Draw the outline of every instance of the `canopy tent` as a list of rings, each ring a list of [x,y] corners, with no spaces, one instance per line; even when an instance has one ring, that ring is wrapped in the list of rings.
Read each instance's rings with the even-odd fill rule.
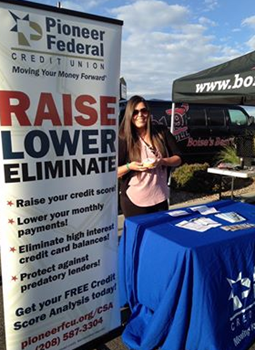
[[[179,102],[196,103],[225,104],[232,104],[254,106],[255,104],[255,51],[252,52],[227,62],[199,72],[177,79],[173,82],[172,97],[172,101],[175,103]]]

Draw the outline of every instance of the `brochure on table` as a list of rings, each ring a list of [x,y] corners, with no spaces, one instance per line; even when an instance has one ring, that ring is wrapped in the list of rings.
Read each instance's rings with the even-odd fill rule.
[[[244,217],[237,213],[232,211],[231,212],[221,213],[214,207],[207,207],[206,205],[191,207],[189,209],[193,212],[199,212],[201,216],[187,220],[183,220],[177,223],[176,226],[182,228],[199,232],[204,232],[208,230],[222,225],[223,224],[216,220],[219,218],[226,221],[230,223],[237,223],[242,222],[246,220]],[[168,213],[170,216],[175,217],[184,216],[190,213],[186,210],[175,210],[177,211],[172,211]],[[248,228],[247,224],[243,225],[235,226],[235,229],[240,228],[238,229]],[[205,217],[210,214],[214,214],[213,217]],[[224,225],[223,229],[228,230]],[[251,227],[253,226],[248,226]]]

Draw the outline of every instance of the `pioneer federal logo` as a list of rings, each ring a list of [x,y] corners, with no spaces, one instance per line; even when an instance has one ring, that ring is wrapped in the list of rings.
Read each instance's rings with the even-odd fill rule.
[[[10,32],[16,32],[18,41],[19,48],[32,47],[34,42],[44,39],[40,44],[40,49],[44,49],[43,53],[47,54],[54,53],[54,55],[76,57],[98,60],[103,60],[104,56],[104,43],[106,34],[104,30],[100,30],[96,27],[91,25],[83,26],[58,18],[46,16],[40,24],[30,18],[31,17],[28,13],[22,17],[19,16],[13,12],[9,11],[15,23]]]
[[[13,12],[9,11],[15,22],[15,26],[10,30],[17,33],[18,45],[23,46],[31,46],[30,43],[32,41],[37,41],[41,39],[43,34],[41,26],[37,23],[33,21],[30,21],[30,17],[29,14],[25,15],[23,18],[21,18],[15,14]]]

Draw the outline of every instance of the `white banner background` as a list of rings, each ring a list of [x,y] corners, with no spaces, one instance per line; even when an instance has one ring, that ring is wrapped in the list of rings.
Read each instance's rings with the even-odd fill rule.
[[[121,23],[81,17],[59,10],[51,11],[0,2],[0,26],[2,34],[0,45],[0,109],[1,131],[0,149],[1,155],[1,253],[7,350],[27,349],[74,349],[118,327],[120,323],[117,280],[117,197],[116,174],[117,125],[120,59]]]

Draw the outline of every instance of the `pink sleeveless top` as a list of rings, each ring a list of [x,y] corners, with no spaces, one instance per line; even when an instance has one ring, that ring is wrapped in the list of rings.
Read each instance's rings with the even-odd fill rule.
[[[160,203],[164,201],[169,198],[169,189],[167,183],[167,171],[166,167],[159,166],[157,167],[143,172],[139,172],[130,179],[126,193],[129,198],[131,202],[138,206],[143,207],[152,206]],[[141,162],[147,158],[155,158],[155,156],[148,146],[143,142],[141,140]]]

